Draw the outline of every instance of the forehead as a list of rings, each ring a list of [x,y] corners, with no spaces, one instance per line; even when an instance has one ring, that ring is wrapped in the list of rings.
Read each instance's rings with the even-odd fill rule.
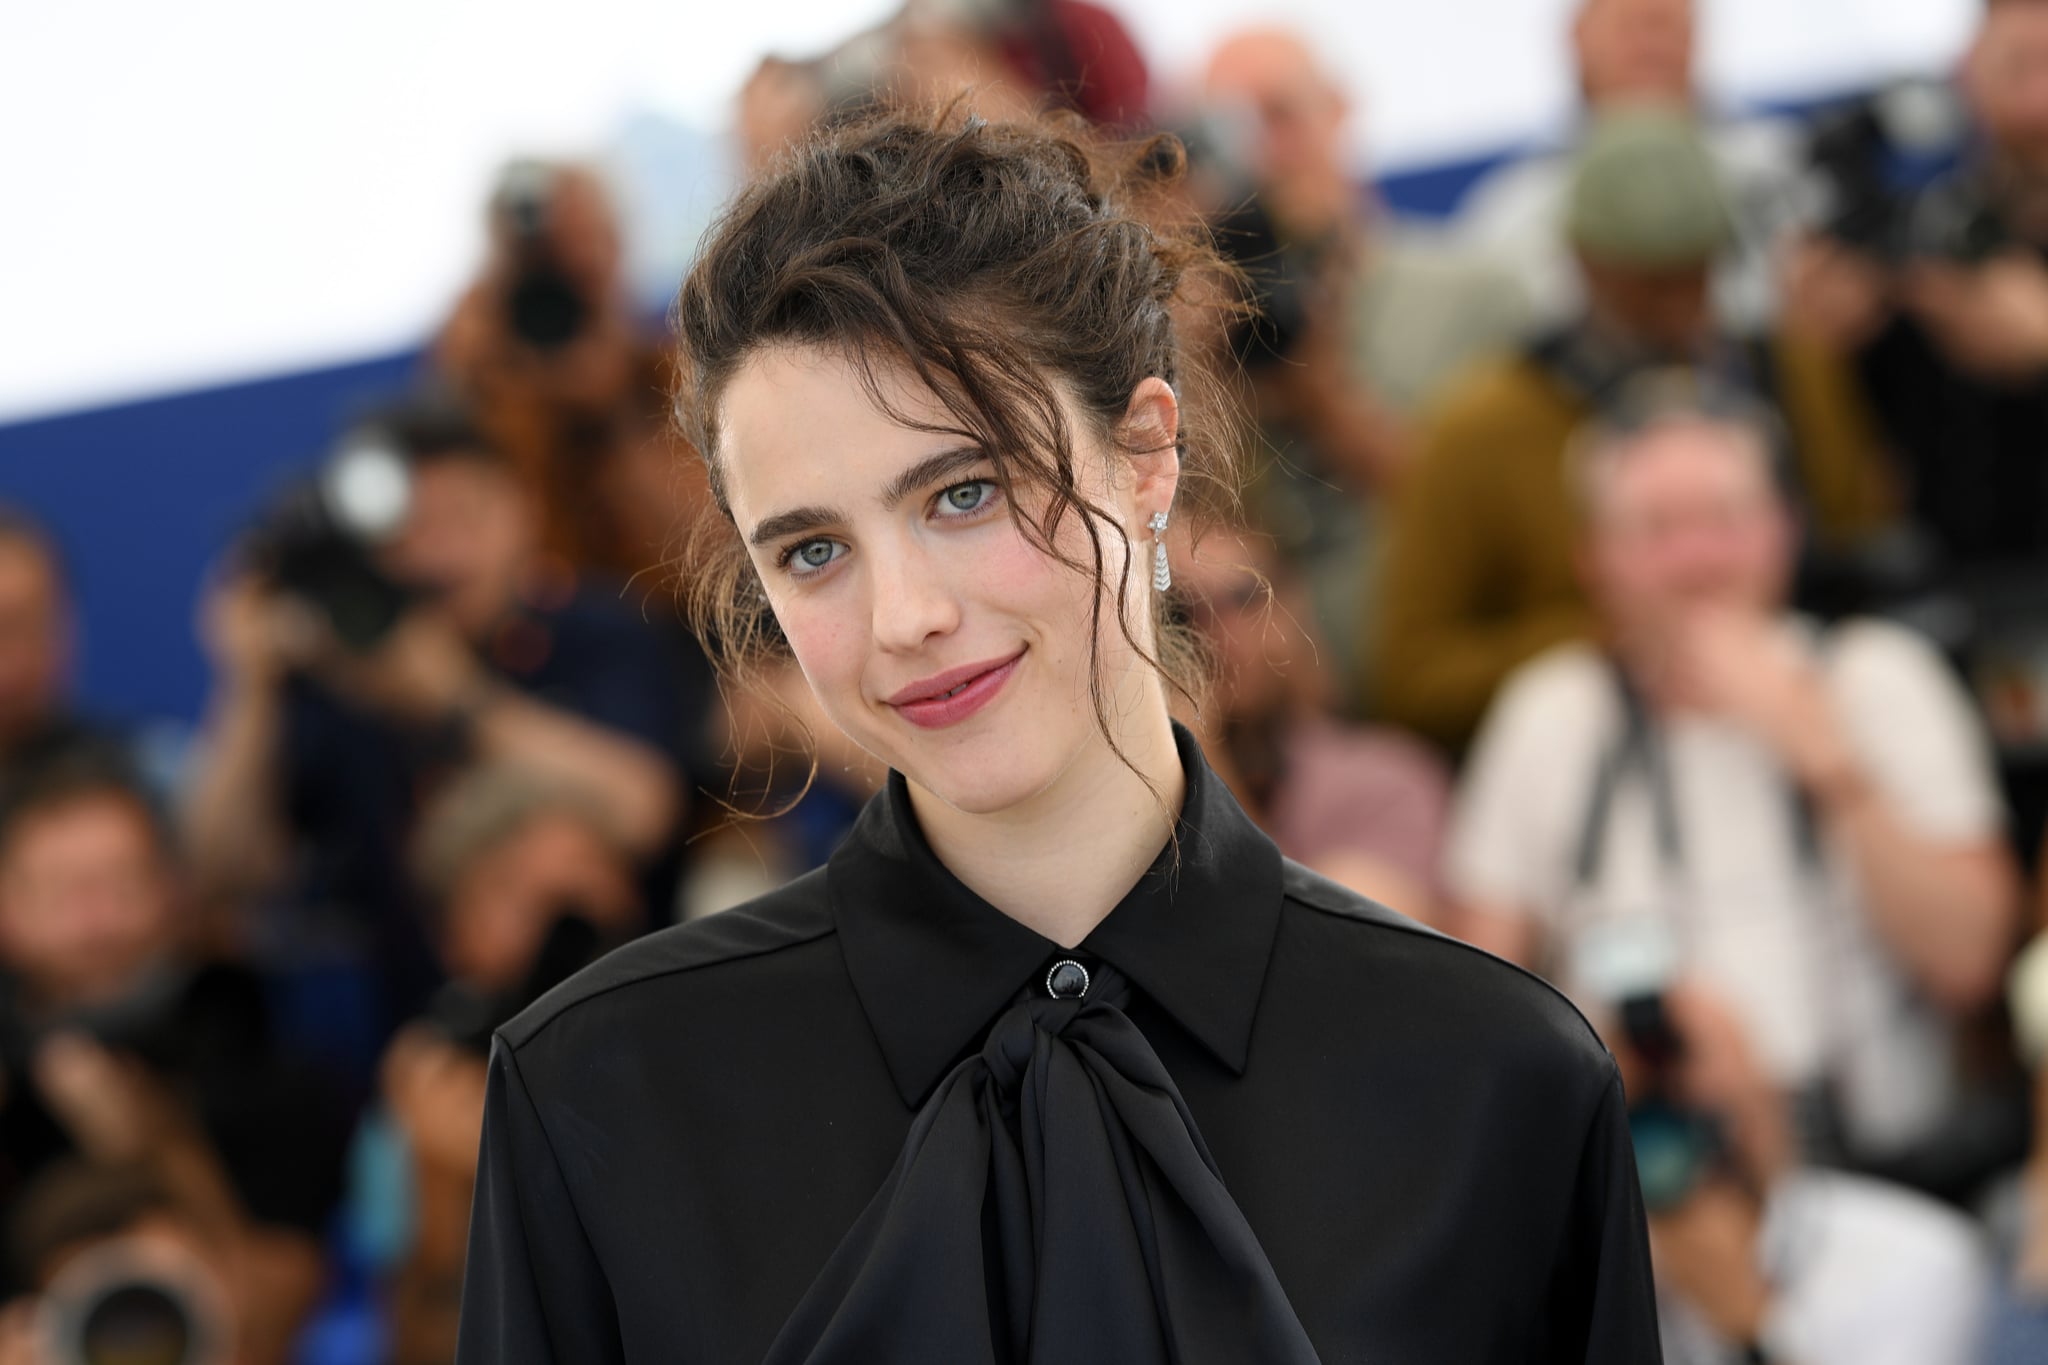
[[[491,455],[450,452],[414,463],[410,470],[412,495],[415,506],[432,503],[437,509],[447,503],[474,498],[480,495],[517,491],[518,481],[512,470]]]
[[[1983,19],[1981,31],[1983,43],[1995,52],[2014,50],[2023,45],[2030,50],[2048,39],[2048,4],[2035,0],[2006,0],[1990,6]]]
[[[0,534],[0,588],[11,594],[30,592],[55,596],[58,590],[58,576],[56,566],[48,549],[29,536]]]
[[[1639,21],[1651,19],[1672,19],[1690,21],[1692,10],[1691,0],[1589,0],[1581,12],[1589,19],[1600,21]]]
[[[62,855],[89,846],[95,859],[105,857],[110,840],[124,851],[146,852],[154,849],[156,840],[150,817],[130,794],[110,789],[81,791],[18,814],[12,828],[0,833],[0,865],[16,865],[25,858],[31,860],[56,848]]]
[[[787,502],[816,500],[818,494],[887,476],[905,461],[960,442],[959,431],[920,431],[904,421],[957,429],[958,424],[935,394],[901,364],[877,359],[873,364],[874,393],[870,392],[859,365],[847,354],[823,347],[778,345],[761,349],[743,363],[725,387],[718,410],[718,459],[729,501],[738,515],[743,506],[756,518]]]
[[[1611,513],[1642,506],[1709,496],[1768,494],[1773,490],[1764,443],[1751,433],[1735,427],[1699,422],[1670,422],[1611,445],[1596,457],[1591,480],[1594,505]]]
[[[1248,33],[1226,41],[1213,55],[1204,79],[1211,95],[1259,98],[1269,95],[1298,95],[1319,93],[1325,83],[1308,48],[1295,36],[1274,32]]]

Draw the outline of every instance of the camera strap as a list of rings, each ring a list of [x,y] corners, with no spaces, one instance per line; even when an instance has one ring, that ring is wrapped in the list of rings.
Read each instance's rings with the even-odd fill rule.
[[[1644,779],[1652,805],[1653,827],[1661,871],[1672,880],[1683,877],[1685,862],[1684,838],[1664,738],[1646,699],[1618,661],[1609,656],[1604,661],[1622,711],[1622,726],[1614,741],[1601,754],[1574,845],[1573,888],[1582,893],[1593,889],[1604,864],[1608,830],[1617,789],[1634,772]],[[1789,780],[1784,784],[1800,869],[1820,888],[1825,872],[1817,814],[1805,793]]]
[[[1622,726],[1614,740],[1602,753],[1580,824],[1574,855],[1572,904],[1583,905],[1600,880],[1615,797],[1623,781],[1635,774],[1647,784],[1661,875],[1672,886],[1682,886],[1685,874],[1685,842],[1664,737],[1648,702],[1618,660],[1609,655],[1604,660],[1622,711]],[[1794,1126],[1809,1160],[1839,1161],[1846,1150],[1839,1104],[1826,1072],[1791,1096]],[[1785,793],[1802,880],[1810,886],[1817,915],[1830,899],[1817,812],[1803,791],[1787,779]],[[1815,987],[1821,997],[1834,993],[1826,963],[1821,963]],[[1835,1020],[1824,1026],[1824,1053],[1833,1061]],[[1677,917],[1667,898],[1665,914]]]

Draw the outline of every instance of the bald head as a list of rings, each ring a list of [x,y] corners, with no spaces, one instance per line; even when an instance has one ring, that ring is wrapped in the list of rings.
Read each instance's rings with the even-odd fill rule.
[[[1591,107],[1633,102],[1688,103],[1693,99],[1694,15],[1692,0],[1582,0],[1572,27],[1572,43],[1584,100]]]
[[[1242,30],[1222,40],[1205,69],[1204,97],[1211,106],[1243,116],[1252,130],[1251,169],[1271,207],[1290,233],[1310,237],[1327,231],[1354,205],[1355,195],[1346,151],[1345,126],[1349,111],[1344,95],[1303,36],[1284,29],[1264,27]]]

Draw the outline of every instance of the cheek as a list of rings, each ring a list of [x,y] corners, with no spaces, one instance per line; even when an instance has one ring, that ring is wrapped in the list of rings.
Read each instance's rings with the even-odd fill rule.
[[[772,602],[778,623],[802,674],[822,704],[831,707],[833,697],[858,687],[871,640],[864,610],[855,606],[852,596],[843,592],[807,595],[790,594],[782,602]]]

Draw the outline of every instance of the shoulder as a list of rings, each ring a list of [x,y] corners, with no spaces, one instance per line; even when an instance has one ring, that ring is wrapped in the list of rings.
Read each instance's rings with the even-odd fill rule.
[[[1457,215],[1460,228],[1482,241],[1506,238],[1535,238],[1543,235],[1537,226],[1548,221],[1537,209],[1562,199],[1569,177],[1568,159],[1554,148],[1537,147],[1506,159],[1481,175],[1468,190]]]
[[[1587,1102],[1597,1102],[1615,1073],[1612,1057],[1588,1021],[1560,991],[1526,969],[1421,924],[1340,885],[1289,859],[1283,863],[1283,891],[1288,921],[1316,954],[1370,995],[1426,1023],[1429,1046],[1443,1051],[1454,1066],[1481,1062],[1504,1065],[1527,1077],[1566,1083]]]
[[[1529,731],[1549,738],[1557,747],[1575,749],[1583,742],[1589,729],[1602,727],[1615,709],[1615,689],[1606,660],[1595,646],[1581,640],[1554,646],[1516,668],[1505,681],[1488,714],[1485,730],[1507,734]]]
[[[653,985],[674,985],[677,978],[693,974],[720,975],[745,967],[773,969],[782,964],[801,971],[795,959],[803,949],[836,933],[822,867],[756,899],[702,919],[660,930],[620,947],[552,989],[500,1029],[504,1042],[518,1051],[569,1017],[617,1006]]]
[[[1830,676],[1849,683],[1873,678],[1886,679],[1909,676],[1917,680],[1932,678],[1948,681],[1952,674],[1945,660],[1928,640],[1909,628],[1879,618],[1852,618],[1833,628],[1826,638],[1826,669]]]
[[[1424,462],[1467,457],[1494,479],[1502,465],[1503,442],[1520,451],[1546,442],[1545,431],[1576,425],[1576,401],[1556,384],[1524,350],[1515,349],[1476,361],[1448,383],[1424,411]]]
[[[1447,232],[1395,219],[1388,224],[1377,259],[1380,274],[1447,300],[1469,300],[1482,307],[1519,299],[1527,291],[1519,275],[1498,258]]]
[[[1952,667],[1931,643],[1910,629],[1888,622],[1868,618],[1852,620],[1834,628],[1825,638],[1821,664],[1829,689],[1854,717],[1867,717],[1882,739],[1885,731],[1898,729],[1901,717],[1915,717],[1922,728],[1936,719],[1962,725],[1964,734],[1974,733],[1970,701]],[[1921,732],[1908,725],[1909,737],[1919,739]]]
[[[1475,362],[1447,386],[1427,415],[1441,428],[1454,428],[1492,415],[1525,413],[1533,408],[1564,407],[1570,402],[1526,352],[1517,348]]]

